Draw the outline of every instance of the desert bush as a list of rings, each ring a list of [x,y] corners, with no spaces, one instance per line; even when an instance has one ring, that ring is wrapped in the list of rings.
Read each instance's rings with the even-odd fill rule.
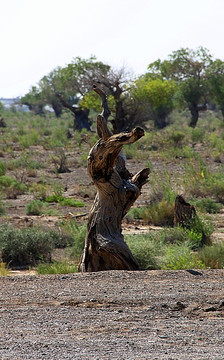
[[[0,263],[0,276],[8,276],[10,272],[5,263],[1,262]]]
[[[32,183],[29,188],[30,193],[32,193],[34,195],[35,199],[44,200],[46,199],[48,190],[48,186],[43,182],[44,183]]]
[[[204,138],[205,132],[202,128],[196,127],[197,128],[193,128],[192,131],[191,137],[193,142],[196,143],[202,142]]]
[[[214,199],[210,198],[202,198],[204,199],[199,199],[193,202],[192,200],[192,202],[197,208],[198,209],[202,212],[206,212],[212,214],[218,213],[221,209],[222,208],[222,204],[216,202]]]
[[[168,140],[172,145],[174,145],[176,147],[182,147],[183,141],[185,137],[185,133],[181,131],[177,130],[172,131],[169,135]]]
[[[144,234],[138,235],[134,234],[136,235],[125,235],[125,241],[127,244],[138,263],[141,270],[146,270],[159,269],[160,267],[159,262],[157,257],[158,257],[161,252],[162,247],[160,242],[158,241],[156,242],[154,237],[150,234]]]
[[[217,243],[210,246],[204,246],[199,252],[199,257],[201,261],[205,264],[207,268],[217,269],[221,269],[224,268],[224,245],[221,243]]]
[[[42,263],[38,264],[37,269],[37,271],[39,275],[54,274],[62,274],[75,273],[78,271],[77,266],[76,264],[73,264],[67,261],[60,262],[56,261],[58,262],[48,263]]]
[[[86,224],[81,225],[83,226],[78,226],[78,225],[75,219],[71,219],[71,220],[66,221],[66,223],[61,225],[62,232],[73,239],[71,255],[74,258],[79,259],[83,251],[84,247],[86,232]]]
[[[29,130],[29,133],[27,134],[21,135],[19,139],[19,143],[22,148],[29,148],[30,146],[37,145],[40,143],[40,138],[38,132],[35,130]]]
[[[70,172],[69,168],[68,170],[67,157],[65,153],[64,147],[58,147],[58,148],[54,150],[54,155],[52,155],[52,160],[55,166],[55,171],[58,173],[63,173]]]
[[[26,152],[19,157],[20,158],[14,159],[12,160],[7,163],[7,168],[10,170],[18,169],[19,168],[31,170],[38,170],[45,167],[45,163],[41,161],[37,161],[32,159],[31,155]]]
[[[5,209],[5,205],[4,205],[2,200],[0,196],[0,216],[4,215],[6,213]]]
[[[171,177],[170,173],[165,169],[161,172],[154,173],[156,172],[153,171],[151,172],[149,181],[151,188],[150,199],[152,203],[161,201],[164,199],[170,204],[174,203],[177,193],[175,189],[174,188],[174,184],[172,184]]]
[[[41,230],[37,228],[14,229],[13,227],[9,226],[2,225],[0,228],[0,247],[2,254],[2,261],[12,266],[25,266],[34,265],[41,261],[47,262],[51,261],[51,255],[54,248],[54,241],[55,233]]]
[[[9,198],[13,199],[15,198],[19,195],[23,194],[26,190],[26,186],[22,183],[6,175],[2,175],[4,176],[0,176],[0,192],[4,193],[8,199]]]
[[[43,214],[43,209],[44,205],[42,201],[40,200],[33,200],[26,205],[26,210],[25,208],[26,215],[34,215],[38,216]]]
[[[161,269],[168,270],[192,269],[204,269],[205,267],[204,263],[198,258],[197,254],[192,251],[190,246],[186,243],[182,243],[184,244],[178,244],[171,246],[169,246],[166,250],[166,252],[161,265]]]
[[[5,162],[4,164],[1,160],[0,163],[0,176],[1,176],[5,175],[6,171],[6,167]]]
[[[167,200],[163,199],[159,202],[157,202],[152,204],[147,207],[143,216],[144,221],[145,221],[154,225],[161,226],[173,226],[174,220],[174,205],[170,203]]]
[[[54,202],[58,203],[63,206],[79,207],[83,207],[87,205],[86,204],[80,200],[76,200],[72,198],[67,198],[63,196],[59,196],[55,194],[53,194],[51,195],[46,197],[45,200],[46,202],[50,203]]]

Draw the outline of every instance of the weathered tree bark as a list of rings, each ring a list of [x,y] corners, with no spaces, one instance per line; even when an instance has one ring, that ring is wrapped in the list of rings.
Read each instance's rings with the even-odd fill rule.
[[[178,195],[175,200],[174,219],[174,224],[175,226],[179,225],[186,228],[191,229],[192,225],[192,220],[193,222],[196,216],[196,211],[194,206],[186,202],[182,196],[180,195]]]
[[[197,124],[199,117],[199,112],[202,111],[206,111],[207,109],[207,108],[206,104],[201,105],[195,104],[191,104],[191,107],[190,105],[189,109],[191,113],[191,120],[189,124],[189,126],[195,128]]]
[[[102,114],[97,116],[97,131],[100,138],[90,151],[88,158],[88,168],[89,174],[97,188],[97,194],[92,208],[89,215],[84,249],[79,266],[79,271],[86,272],[108,270],[135,270],[140,269],[130,250],[125,242],[122,234],[121,225],[122,219],[140,194],[141,187],[147,182],[149,172],[148,168],[142,170],[134,176],[126,169],[124,157],[121,151],[123,145],[132,143],[141,138],[145,134],[142,128],[136,128],[128,133],[122,133],[113,135],[107,127],[107,119],[110,114],[107,104],[106,95],[98,88],[94,86],[94,90],[101,96],[103,110]]]

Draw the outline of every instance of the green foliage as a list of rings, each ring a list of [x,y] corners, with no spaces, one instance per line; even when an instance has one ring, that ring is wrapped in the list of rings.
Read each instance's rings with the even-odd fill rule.
[[[1,176],[5,175],[6,171],[6,167],[5,163],[4,163],[0,161],[0,176]]]
[[[10,226],[0,225],[0,247],[2,254],[2,260],[11,266],[25,266],[34,265],[40,261],[51,261],[51,255],[54,248],[54,243],[55,233],[51,232],[45,232],[37,228],[15,229]]]
[[[46,202],[50,203],[54,202],[58,203],[63,206],[79,207],[83,207],[87,205],[86,204],[80,200],[75,200],[72,198],[66,198],[63,196],[58,195],[54,194],[51,195],[46,197],[45,200]]]
[[[6,266],[6,264],[1,262],[0,263],[0,276],[7,276],[11,273],[10,272]]]
[[[160,201],[154,203],[148,206],[147,207],[143,216],[143,219],[148,223],[159,226],[171,226],[173,225],[174,217],[174,206],[165,199],[164,198]]]
[[[5,205],[4,205],[2,200],[0,196],[0,216],[5,215],[6,211],[5,210]]]
[[[207,268],[217,269],[221,269],[224,268],[224,245],[221,243],[217,243],[210,246],[206,246],[201,249],[199,253],[200,260],[205,264]]]
[[[134,87],[132,91],[132,95],[138,105],[141,109],[148,108],[149,113],[154,121],[155,126],[158,128],[163,128],[166,124],[166,119],[168,115],[169,115],[173,108],[173,102],[172,100],[176,90],[175,82],[166,80],[164,81],[160,79],[141,78],[135,82]]]
[[[26,190],[26,186],[25,185],[10,177],[6,175],[2,175],[4,176],[0,176],[0,192],[1,192],[9,198],[16,198],[18,194],[19,195],[23,194]]]
[[[141,235],[126,235],[125,237],[125,241],[133,254],[139,265],[140,269],[145,270],[159,269],[160,268],[157,257],[159,249],[161,252],[161,245],[160,243],[155,241],[153,237],[149,234],[143,234]]]
[[[162,264],[161,268],[165,270],[171,270],[192,269],[204,269],[205,265],[203,263],[198,257],[191,249],[187,243],[183,243],[183,244],[174,245],[167,248],[166,251]]]
[[[86,234],[86,224],[81,225],[83,226],[78,226],[75,220],[70,220],[63,224],[62,225],[62,229],[65,234],[72,237],[73,241],[71,256],[77,258],[75,259],[79,259],[83,251],[84,247],[85,240]]]
[[[44,162],[40,161],[33,160],[31,154],[27,152],[23,152],[19,158],[15,159],[13,159],[7,163],[7,167],[9,170],[13,170],[19,168],[31,170],[44,168],[45,166]]]
[[[192,114],[192,120],[190,124],[193,127],[197,124],[193,123],[195,114],[199,111],[199,104],[204,104],[204,100],[207,96],[208,90],[208,82],[209,80],[208,69],[212,61],[212,58],[208,50],[200,46],[198,49],[194,50],[183,48],[172,53],[167,60],[162,61],[159,59],[148,66],[148,77],[159,78],[161,79],[172,80],[177,84],[178,89],[176,97],[181,105],[185,102]]]
[[[219,106],[221,110],[223,115],[224,115],[224,63],[221,59],[217,59],[213,61],[212,62],[208,69],[209,80],[210,90],[211,90],[215,100]]]
[[[204,199],[199,199],[193,202],[196,206],[201,212],[206,212],[212,214],[218,213],[221,209],[222,208],[222,204],[218,203],[213,199],[209,198],[202,198]]]
[[[42,201],[40,200],[33,200],[27,204],[26,208],[25,212],[26,210],[26,215],[34,215],[38,216],[43,214],[44,213],[43,210],[44,205]]]
[[[42,263],[38,264],[37,269],[37,271],[39,275],[54,274],[64,274],[75,273],[78,271],[77,267],[78,266],[67,261],[57,262],[59,261],[48,264],[50,263]]]

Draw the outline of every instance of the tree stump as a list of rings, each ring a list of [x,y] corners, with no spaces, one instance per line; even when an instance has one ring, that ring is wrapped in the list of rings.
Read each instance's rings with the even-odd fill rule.
[[[185,228],[191,229],[192,225],[192,222],[194,222],[196,215],[196,211],[194,206],[186,202],[182,195],[178,195],[175,200],[174,219],[174,224],[175,226],[179,225]]]
[[[123,218],[139,195],[142,187],[147,181],[149,173],[149,169],[145,168],[133,176],[126,168],[125,163],[125,159],[122,153],[122,146],[126,144],[130,144],[141,138],[144,134],[144,130],[138,127],[128,133],[124,132],[113,135],[107,127],[107,120],[110,113],[107,103],[106,97],[102,90],[94,86],[93,88],[101,98],[102,102],[103,112],[97,118],[97,131],[100,138],[90,151],[87,162],[88,171],[91,178],[97,189],[97,192],[94,203],[89,215],[84,249],[79,266],[79,271],[86,272],[109,270],[138,270],[139,266],[125,242],[122,234],[121,223]]]

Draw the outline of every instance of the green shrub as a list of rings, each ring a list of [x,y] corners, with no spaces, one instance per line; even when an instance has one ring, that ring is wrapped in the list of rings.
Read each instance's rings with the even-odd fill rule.
[[[142,234],[140,235],[125,235],[125,241],[130,249],[133,255],[137,261],[141,270],[158,269],[160,268],[159,265],[157,257],[161,250],[160,242],[158,240],[157,244],[153,236],[154,235],[146,234]]]
[[[4,215],[6,213],[4,204],[3,203],[1,197],[0,200],[0,216]]]
[[[143,219],[145,216],[145,214],[147,207],[134,207],[130,209],[128,213],[128,217],[132,218],[133,219]]]
[[[201,128],[195,127],[197,128],[193,128],[192,131],[192,141],[196,143],[201,142],[203,141],[205,133],[203,129]]]
[[[15,198],[19,195],[23,194],[26,190],[26,186],[22,183],[18,182],[17,180],[10,177],[6,175],[2,175],[4,176],[0,176],[0,191],[4,192],[8,198]]]
[[[193,202],[196,207],[202,212],[206,212],[212,214],[218,213],[221,209],[222,208],[222,204],[218,203],[214,200],[210,198],[202,198],[204,199],[200,199]]]
[[[220,269],[224,268],[224,246],[222,243],[218,243],[210,246],[204,246],[199,252],[199,256],[201,261],[205,264],[207,268],[216,269]]]
[[[73,241],[71,256],[77,258],[77,259],[80,258],[84,248],[85,239],[86,235],[86,224],[81,225],[83,226],[78,226],[75,220],[70,220],[63,224],[62,226],[62,230],[64,234],[67,234],[67,236],[72,237]]]
[[[6,167],[5,163],[4,163],[0,161],[0,176],[1,176],[5,175],[6,171]]]
[[[27,204],[26,208],[25,212],[26,210],[26,215],[34,215],[38,216],[43,214],[43,209],[44,205],[42,201],[40,200],[32,200],[31,202]]]
[[[9,226],[2,225],[0,228],[0,246],[2,253],[2,261],[12,266],[25,266],[34,265],[41,261],[51,261],[51,255],[54,248],[54,241],[55,233],[41,230],[37,228],[14,229],[13,227]]]
[[[203,269],[206,267],[203,263],[198,257],[191,249],[188,244],[184,243],[182,244],[178,244],[170,246],[167,248],[166,253],[163,259],[162,263],[161,268],[165,270],[171,270],[192,269],[194,268],[199,269]]]
[[[170,143],[174,145],[176,147],[180,147],[182,144],[185,137],[185,133],[181,131],[177,130],[175,130],[169,134],[169,139]]]
[[[77,265],[69,263],[68,261],[63,261],[65,262],[55,262],[48,264],[50,263],[42,263],[38,264],[37,269],[38,274],[42,275],[51,274],[62,274],[75,273],[78,271],[77,266]]]
[[[55,194],[48,196],[45,199],[45,201],[50,203],[54,202],[58,203],[63,206],[79,207],[83,207],[86,206],[85,203],[80,200],[75,200],[71,198],[66,198],[63,196],[59,196]]]
[[[7,267],[5,263],[0,262],[0,276],[7,276],[11,273],[10,272]]]
[[[143,216],[143,219],[148,223],[150,223],[157,226],[172,226],[174,222],[174,208],[173,204],[170,204],[167,200],[163,199],[159,202],[157,202],[147,207]]]

